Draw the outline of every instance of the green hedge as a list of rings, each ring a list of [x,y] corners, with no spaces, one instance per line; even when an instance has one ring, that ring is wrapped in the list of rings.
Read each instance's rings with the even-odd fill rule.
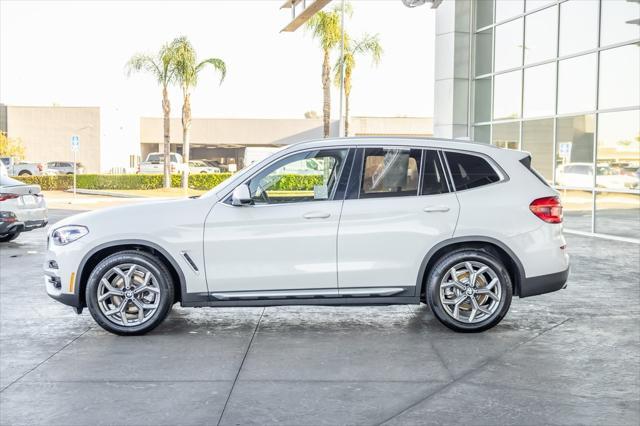
[[[77,187],[81,189],[108,190],[142,190],[162,188],[163,176],[159,174],[102,175],[92,174],[82,174],[77,176]],[[272,190],[313,190],[313,185],[322,185],[322,176],[314,175],[310,176],[300,175],[283,175],[273,187]],[[73,175],[56,175],[54,176],[24,176],[15,178],[28,184],[39,184],[43,190],[66,190],[73,187]],[[208,190],[216,186],[232,175],[229,173],[217,173],[213,174],[189,174],[189,187],[198,190]],[[173,174],[171,183],[172,187],[181,187],[181,175]]]

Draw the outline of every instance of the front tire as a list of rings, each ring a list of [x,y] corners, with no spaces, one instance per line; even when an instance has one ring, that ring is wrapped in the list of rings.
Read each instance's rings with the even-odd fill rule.
[[[123,251],[111,255],[102,260],[91,272],[86,288],[85,296],[90,313],[96,322],[107,331],[120,335],[139,335],[147,333],[159,325],[166,317],[170,311],[174,300],[174,289],[171,276],[165,265],[156,257],[148,253],[136,251]]]
[[[507,270],[502,261],[490,251],[479,249],[462,249],[449,253],[438,260],[432,269],[427,281],[426,296],[427,302],[437,319],[450,329],[460,332],[479,332],[492,328],[502,320],[508,311],[511,303],[512,295],[512,283]]]

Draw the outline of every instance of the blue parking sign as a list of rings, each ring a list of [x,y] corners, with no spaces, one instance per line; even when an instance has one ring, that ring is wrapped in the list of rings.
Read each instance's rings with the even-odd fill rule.
[[[79,150],[80,142],[79,136],[75,135],[74,134],[71,138],[71,147],[72,151],[77,151]]]

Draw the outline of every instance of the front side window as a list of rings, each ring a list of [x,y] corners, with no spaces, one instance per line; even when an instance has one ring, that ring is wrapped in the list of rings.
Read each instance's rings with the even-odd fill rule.
[[[453,152],[447,152],[446,156],[456,190],[463,190],[470,189],[500,181],[500,177],[493,167],[484,159],[480,156]]]
[[[404,148],[365,148],[360,193],[360,198],[372,198],[392,196],[417,196],[419,178],[420,150]]]
[[[259,173],[248,182],[251,195],[255,204],[282,204],[286,203],[331,200],[347,156],[348,149],[336,149],[334,150],[317,150],[298,153],[281,160],[269,166]]]

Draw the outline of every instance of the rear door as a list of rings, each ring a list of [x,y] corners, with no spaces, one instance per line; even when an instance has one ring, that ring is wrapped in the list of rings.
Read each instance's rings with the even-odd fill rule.
[[[459,211],[459,205],[455,193],[451,193],[438,151],[404,147],[380,147],[359,148],[356,157],[346,199],[343,206],[338,235],[338,283],[340,289],[368,287],[403,287],[403,292],[396,295],[408,296],[414,293],[420,266],[424,257],[435,244],[453,235]]]

